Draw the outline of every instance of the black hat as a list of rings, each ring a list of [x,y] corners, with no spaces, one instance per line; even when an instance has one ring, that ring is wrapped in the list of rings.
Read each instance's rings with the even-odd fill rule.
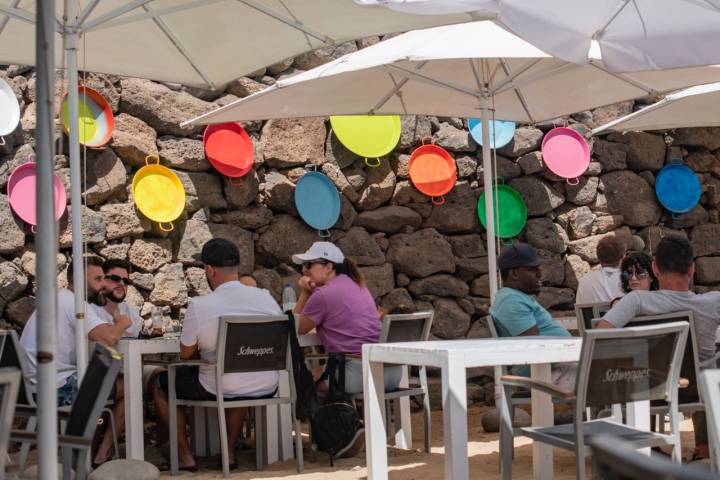
[[[201,256],[201,260],[204,264],[216,267],[233,267],[238,266],[240,262],[239,253],[239,249],[235,243],[222,238],[214,238],[205,243],[202,249]]]
[[[524,243],[519,243],[508,247],[503,250],[498,257],[498,267],[500,270],[504,270],[522,267],[537,267],[544,263],[538,256],[534,248]]]

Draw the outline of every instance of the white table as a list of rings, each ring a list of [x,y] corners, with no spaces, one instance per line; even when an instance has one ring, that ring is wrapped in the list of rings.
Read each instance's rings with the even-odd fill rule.
[[[466,368],[501,365],[531,365],[531,377],[544,381],[551,381],[550,363],[579,361],[582,338],[535,337],[513,338],[371,344],[363,345],[364,404],[367,464],[369,480],[388,479],[384,407],[383,363],[395,363],[411,365],[437,367],[441,369],[445,458],[445,479],[469,479],[467,441]],[[532,426],[547,426],[553,424],[553,405],[550,395],[532,391]],[[536,442],[533,446],[533,466],[535,479],[553,478],[553,448]]]
[[[142,356],[146,354],[169,353],[179,353],[179,338],[159,338],[149,339],[121,338],[116,347],[123,355],[125,411],[126,458],[144,460],[144,422],[142,373]],[[293,452],[291,412],[289,405],[279,405],[280,409],[266,407],[266,422],[269,434],[265,436],[267,443],[264,448],[267,463],[272,463],[278,460],[285,460],[292,457]],[[315,334],[299,335],[300,346],[309,346],[322,345]],[[289,394],[289,376],[283,372],[280,379],[279,392],[282,396]],[[192,444],[196,449],[205,450],[205,435],[199,435]],[[216,450],[217,444],[209,437],[208,451]],[[198,414],[194,420],[202,423],[204,420],[199,409],[195,409]],[[276,431],[283,440],[278,443]]]

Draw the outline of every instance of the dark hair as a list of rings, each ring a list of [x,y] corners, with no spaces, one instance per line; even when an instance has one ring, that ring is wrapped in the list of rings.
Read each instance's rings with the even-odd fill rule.
[[[636,273],[640,270],[647,272],[650,283],[650,290],[657,290],[659,287],[657,278],[656,278],[652,269],[652,258],[649,254],[642,252],[629,252],[624,258],[621,265],[621,272],[626,273],[633,267]],[[629,283],[629,279],[625,275],[621,275],[621,281],[623,292],[630,292]]]
[[[88,255],[81,257],[87,266],[95,266],[103,268],[105,263],[101,257],[94,255]],[[67,272],[67,279],[68,285],[74,285],[73,273],[74,263],[74,259],[67,263],[68,264],[66,272]]]
[[[240,262],[239,249],[235,243],[223,238],[215,238],[206,242],[202,249],[201,256],[201,260],[204,264],[216,267],[237,267]]]
[[[501,278],[503,281],[507,280],[510,273],[512,269],[503,269],[501,270],[500,271]]]
[[[330,262],[332,264],[336,274],[344,274],[348,276],[359,285],[364,286],[366,285],[364,276],[354,261],[346,257],[341,264]]]
[[[600,263],[604,266],[617,266],[624,256],[626,249],[626,244],[620,239],[612,235],[609,235],[602,238],[597,245],[597,256]]]
[[[128,261],[117,259],[111,259],[104,262],[103,269],[105,273],[106,273],[115,268],[120,268],[125,270],[130,274],[130,265]]]
[[[663,273],[668,273],[687,274],[693,263],[693,251],[691,243],[686,238],[679,235],[669,235],[662,238],[656,247],[655,260],[658,270]]]

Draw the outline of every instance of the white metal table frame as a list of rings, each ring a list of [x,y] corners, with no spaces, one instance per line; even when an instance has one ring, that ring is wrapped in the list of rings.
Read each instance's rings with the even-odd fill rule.
[[[445,453],[445,479],[469,479],[467,437],[466,368],[500,365],[531,365],[531,377],[544,381],[551,381],[550,363],[579,361],[582,339],[575,337],[516,337],[512,338],[463,340],[377,344],[367,344],[363,346],[363,364],[366,449],[368,474],[370,480],[388,479],[386,437],[385,433],[383,363],[396,363],[410,365],[441,368],[442,384],[443,426]],[[535,479],[553,478],[553,448],[536,442],[533,446],[533,471]],[[553,405],[550,395],[533,391],[532,398],[532,426],[548,426],[553,424]],[[649,405],[647,417],[649,423]]]
[[[123,355],[125,410],[126,458],[144,460],[144,423],[142,368],[143,364],[142,356],[147,354],[168,353],[179,353],[179,338],[159,338],[145,339],[121,338],[116,347]],[[269,434],[265,436],[266,443],[265,448],[266,460],[268,464],[280,460],[286,460],[293,457],[292,425],[290,405],[282,405],[278,408],[267,408],[265,421]],[[218,450],[220,445],[211,435],[209,439],[210,444],[205,446],[204,428],[197,428],[198,434],[193,442],[194,448],[200,452]],[[298,336],[301,346],[312,346],[321,344],[315,334]],[[279,391],[281,395],[289,392],[289,378],[286,372],[282,372],[279,384]],[[196,409],[195,418],[196,426],[204,423],[205,419],[200,409]],[[210,414],[207,422],[218,421]],[[282,440],[278,441],[279,436]]]

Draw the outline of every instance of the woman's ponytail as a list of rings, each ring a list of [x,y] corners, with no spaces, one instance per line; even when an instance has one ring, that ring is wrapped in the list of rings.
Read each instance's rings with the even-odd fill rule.
[[[348,276],[359,285],[365,287],[365,280],[364,276],[357,265],[354,261],[346,257],[341,264],[333,263],[334,267],[337,274],[344,274]]]

